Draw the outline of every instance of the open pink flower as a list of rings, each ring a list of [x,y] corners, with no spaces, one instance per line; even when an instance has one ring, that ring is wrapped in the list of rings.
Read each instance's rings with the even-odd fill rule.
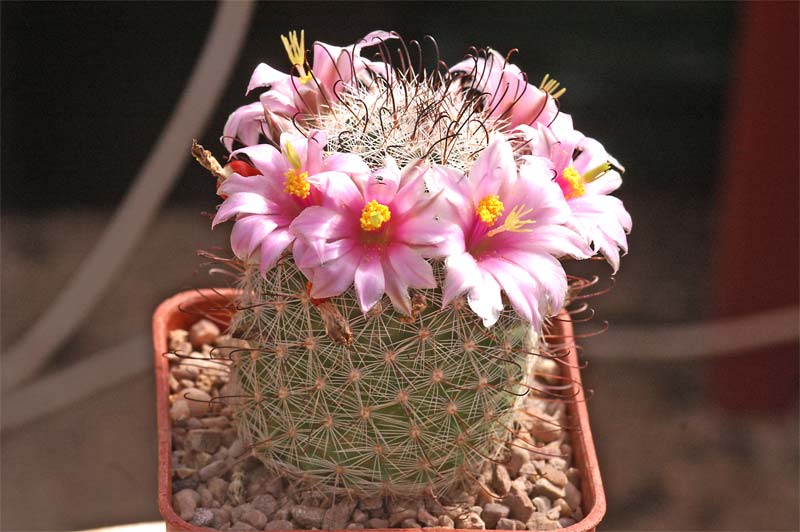
[[[447,257],[443,301],[444,306],[466,291],[468,303],[488,328],[496,322],[504,306],[501,297],[502,290],[517,313],[538,329],[544,318],[559,311],[563,303],[567,287],[566,275],[557,257],[568,256],[586,258],[592,253],[579,234],[563,225],[569,219],[569,210],[557,185],[551,181],[551,174],[545,165],[525,164],[517,170],[511,147],[505,138],[497,136],[476,161],[467,177],[455,171],[449,171],[452,190],[450,198],[465,238],[465,252]]]
[[[462,76],[464,89],[474,90],[483,94],[483,108],[487,116],[494,119],[506,121],[509,128],[524,124],[529,125],[539,122],[548,124],[558,115],[558,107],[555,100],[550,94],[527,82],[527,77],[517,66],[510,63],[495,50],[487,49],[486,54],[468,58],[450,68],[450,73]]]
[[[397,34],[379,30],[370,33],[357,43],[346,47],[339,47],[320,42],[313,43],[313,68],[307,63],[303,32],[298,39],[297,32],[290,32],[289,37],[282,37],[295,75],[283,73],[264,63],[258,64],[248,83],[247,94],[257,88],[267,88],[260,96],[259,101],[241,107],[230,115],[223,131],[223,144],[231,151],[235,139],[247,146],[257,143],[261,134],[272,141],[290,126],[294,116],[319,112],[322,104],[335,98],[334,92],[342,89],[336,85],[352,83],[356,80],[366,81],[370,74],[390,78],[393,68],[382,62],[371,61],[360,56],[363,48],[382,44],[386,40],[397,39]]]
[[[307,208],[292,222],[291,229],[298,238],[294,259],[312,281],[311,297],[319,299],[340,295],[353,285],[361,308],[365,312],[375,305],[386,292],[395,309],[406,314],[412,312],[408,288],[435,288],[436,284],[431,265],[426,259],[463,251],[463,240],[458,227],[442,215],[445,206],[434,183],[426,180],[425,166],[420,162],[412,163],[401,172],[392,158],[388,156],[385,166],[371,175],[366,181],[342,186],[323,205]]]
[[[219,193],[227,196],[214,218],[212,227],[231,218],[237,218],[231,233],[231,246],[236,256],[243,260],[249,259],[256,251],[260,252],[259,261],[262,275],[273,268],[282,253],[296,240],[288,226],[307,207],[320,204],[325,195],[332,194],[341,183],[352,183],[350,175],[368,174],[369,168],[357,155],[335,153],[323,158],[322,149],[326,142],[325,133],[316,130],[307,137],[285,133],[280,137],[281,151],[270,145],[257,145],[235,151],[231,156],[243,159],[259,171],[261,175],[245,176],[235,173],[220,186]]]
[[[560,115],[554,127],[549,128],[539,124],[534,128],[518,128],[529,142],[531,155],[545,158],[551,167],[573,216],[574,224],[592,246],[605,257],[615,272],[619,269],[620,251],[627,252],[627,235],[632,227],[632,220],[620,199],[609,195],[621,186],[622,180],[620,172],[625,170],[613,157],[609,155],[600,143],[573,129],[571,119],[565,115]]]

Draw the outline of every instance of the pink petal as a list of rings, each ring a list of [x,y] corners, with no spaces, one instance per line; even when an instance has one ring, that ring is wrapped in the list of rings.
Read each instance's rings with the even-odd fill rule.
[[[283,178],[288,168],[285,159],[277,149],[270,145],[266,144],[258,144],[260,145],[250,146],[237,150],[232,153],[232,157],[246,156],[255,168],[264,176],[275,178]]]
[[[544,294],[537,294],[535,283],[529,274],[522,268],[499,258],[491,258],[480,261],[480,266],[482,270],[491,274],[502,288],[518,315],[533,325],[538,329],[541,319],[538,312],[538,301],[544,298]]]
[[[246,94],[258,87],[264,87],[269,86],[277,82],[282,81],[290,77],[290,76],[275,69],[264,63],[260,63],[253,72],[249,81]]]
[[[306,208],[295,218],[290,227],[291,231],[296,235],[307,240],[319,239],[332,241],[351,236],[356,233],[354,226],[359,222],[347,219],[338,212],[329,208],[321,206],[311,206]]]
[[[243,144],[247,146],[256,144],[261,134],[261,127],[264,120],[264,109],[260,102],[255,102],[239,108],[230,115],[223,129],[222,142],[226,149],[230,152],[233,148],[234,141],[238,139]]]
[[[416,288],[436,288],[437,284],[433,274],[431,264],[412,249],[405,245],[397,243],[393,243],[389,247],[387,252],[388,258],[393,270],[410,286]]]
[[[463,253],[449,256],[445,259],[446,275],[443,288],[442,308],[446,306],[454,299],[463,293],[478,285],[482,279],[482,275],[474,258],[468,253]]]
[[[345,206],[351,210],[360,212],[364,204],[364,198],[351,177],[344,173],[337,171],[326,171],[308,177],[309,183],[313,184],[318,190],[322,192],[322,204],[327,207],[335,209],[339,206]]]
[[[324,169],[327,171],[336,171],[354,175],[366,174],[370,172],[369,166],[358,155],[350,153],[340,153],[336,152],[329,155],[324,161]]]
[[[469,176],[473,192],[473,201],[478,202],[486,196],[496,195],[503,183],[515,180],[517,173],[512,148],[503,136],[497,135],[487,148],[482,152],[470,171]]]
[[[348,290],[353,283],[356,271],[361,261],[363,250],[359,247],[355,247],[351,252],[346,254],[335,260],[326,263],[313,270],[312,287],[310,295],[314,298],[322,299],[337,296]]]
[[[554,315],[560,310],[563,304],[567,289],[567,279],[561,262],[548,254],[530,253],[515,251],[506,252],[503,258],[519,267],[530,275],[536,286],[531,291],[538,294],[538,312],[543,315]]]
[[[368,177],[365,185],[364,200],[367,202],[374,200],[385,205],[389,205],[393,200],[399,187],[400,171],[395,161],[391,156],[387,156],[384,167],[376,171]]]
[[[388,257],[383,259],[382,264],[384,272],[385,284],[385,290],[391,301],[394,309],[406,315],[410,315],[412,311],[411,304],[411,300],[408,292],[409,286],[403,280],[394,270],[388,261]]]
[[[268,200],[264,196],[254,193],[242,192],[231,195],[221,204],[217,213],[212,223],[212,228],[238,214],[269,214],[275,211],[276,204]]]
[[[266,273],[274,267],[281,255],[292,242],[295,237],[286,229],[277,229],[265,237],[261,245],[260,273],[266,277]]]
[[[278,225],[274,220],[269,217],[260,215],[251,215],[242,217],[236,221],[231,232],[231,247],[236,256],[245,261],[262,242]]]
[[[481,281],[471,288],[467,299],[470,307],[483,321],[484,327],[490,327],[496,323],[503,308],[500,286],[494,278],[489,272],[481,271],[482,277]]]
[[[362,311],[366,312],[376,304],[381,298],[385,290],[385,279],[383,269],[381,263],[380,256],[374,253],[368,252],[363,254],[359,265],[355,272],[354,279],[355,290]]]

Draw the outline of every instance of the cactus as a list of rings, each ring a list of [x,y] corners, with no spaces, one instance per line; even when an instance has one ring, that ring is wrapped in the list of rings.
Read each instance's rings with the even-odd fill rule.
[[[271,469],[314,484],[371,494],[415,494],[429,487],[437,494],[466,481],[474,480],[485,459],[497,457],[509,433],[510,418],[525,375],[527,355],[524,343],[531,327],[508,310],[493,328],[487,330],[462,299],[442,310],[440,290],[419,290],[414,296],[414,316],[405,316],[393,310],[387,297],[363,315],[352,291],[322,303],[309,297],[305,278],[287,256],[266,279],[253,267],[243,273],[243,295],[234,324],[235,330],[257,348],[238,358],[235,370],[245,398],[236,415],[241,432],[257,454]]]
[[[558,110],[559,84],[545,76],[540,89],[529,85],[519,69],[488,49],[444,72],[416,75],[407,48],[398,70],[390,63],[375,63],[360,57],[361,47],[378,46],[384,61],[390,55],[383,42],[397,35],[375,31],[349,50],[316,43],[313,70],[304,59],[302,35],[283,39],[297,76],[276,77],[275,70],[258,66],[249,85],[267,87],[274,99],[240,108],[227,120],[224,141],[230,151],[235,140],[245,145],[224,167],[198,145],[192,153],[216,177],[223,202],[213,224],[236,218],[231,243],[239,263],[241,296],[231,329],[251,345],[233,356],[238,399],[235,414],[240,435],[270,470],[325,491],[375,495],[443,494],[474,483],[487,461],[500,459],[515,429],[515,414],[532,387],[536,355],[547,346],[540,342],[543,325],[563,307],[569,286],[559,259],[567,255],[580,260],[601,252],[616,269],[630,221],[624,209],[607,196],[622,168],[593,140],[584,138]],[[255,145],[262,134],[271,145]]]

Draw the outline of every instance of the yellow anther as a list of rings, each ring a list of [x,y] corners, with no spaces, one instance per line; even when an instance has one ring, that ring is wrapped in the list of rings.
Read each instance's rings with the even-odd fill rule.
[[[587,171],[581,176],[584,183],[590,183],[611,169],[611,163],[605,162],[598,166]]]
[[[284,145],[284,154],[286,158],[290,164],[295,170],[299,170],[302,166],[302,162],[299,155],[293,147],[290,141],[286,141]]]
[[[532,208],[524,209],[524,205],[518,205],[508,214],[502,225],[488,232],[486,236],[491,237],[506,231],[511,232],[531,232],[532,228],[526,228],[524,227],[530,224],[535,224],[536,220],[526,220],[522,218],[530,213],[534,210]]]
[[[571,199],[579,197],[585,194],[584,180],[578,172],[571,166],[565,169],[562,174],[563,179],[569,186],[569,191],[565,191],[565,199]]]
[[[288,193],[303,199],[307,198],[310,193],[310,184],[307,179],[308,177],[308,172],[301,172],[294,168],[290,168],[285,174],[286,180],[284,190]]]
[[[288,37],[281,35],[281,39],[287,54],[293,66],[297,68],[301,83],[305,85],[312,77],[311,71],[306,72],[305,67],[306,62],[305,57],[304,30],[301,30],[299,40],[296,31],[291,30]]]
[[[497,195],[491,195],[483,198],[479,203],[476,210],[476,213],[483,222],[490,226],[493,225],[502,214],[504,210],[504,204],[502,203]]]
[[[549,94],[556,100],[566,92],[566,88],[562,88],[559,90],[560,83],[554,79],[549,77],[549,74],[545,74],[539,87],[540,89]]]
[[[391,214],[390,210],[387,206],[380,203],[375,200],[371,200],[363,209],[360,219],[361,228],[366,231],[375,231],[381,228],[383,224],[391,219]]]

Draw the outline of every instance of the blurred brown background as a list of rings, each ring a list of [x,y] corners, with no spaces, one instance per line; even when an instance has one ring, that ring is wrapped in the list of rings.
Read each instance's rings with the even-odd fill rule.
[[[472,45],[520,50],[514,60],[536,80],[547,71],[569,89],[561,101],[579,129],[599,140],[628,168],[620,196],[635,219],[629,248],[611,293],[591,301],[601,319],[612,323],[604,337],[584,340],[587,384],[596,391],[589,405],[608,501],[604,530],[798,530],[798,336],[743,351],[703,352],[701,342],[666,357],[652,339],[679,326],[778,309],[798,309],[798,3],[262,3],[257,4],[242,51],[209,122],[196,136],[222,156],[218,139],[228,113],[246,102],[244,89],[254,66],[263,61],[283,70],[288,67],[277,35],[304,27],[307,39],[345,45],[374,29],[398,30],[406,39],[435,35],[443,60],[455,64]],[[107,227],[181,95],[209,31],[217,6],[213,3],[1,3],[2,42],[1,206],[2,210],[2,358],[59,295]],[[159,302],[176,291],[219,283],[207,275],[195,250],[227,246],[227,227],[211,231],[202,211],[214,211],[214,184],[201,168],[187,163],[170,195],[97,304],[43,369],[14,391],[3,389],[0,530],[64,530],[157,519],[154,386],[147,343],[150,314]],[[126,348],[131,368],[105,367],[110,385],[93,388],[96,376],[61,378],[72,366],[133,338]],[[49,406],[28,418],[17,413],[20,397]],[[607,279],[608,267],[594,262],[592,270]]]

